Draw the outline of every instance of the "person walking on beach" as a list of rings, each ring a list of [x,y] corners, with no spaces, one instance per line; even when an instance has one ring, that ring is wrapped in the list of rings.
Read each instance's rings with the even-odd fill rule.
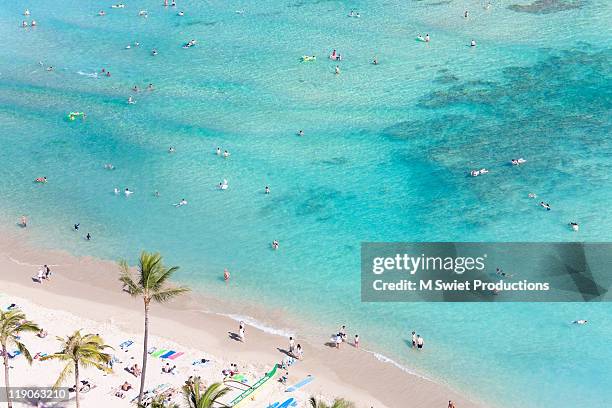
[[[245,322],[241,321],[239,327],[239,338],[241,342],[244,342],[245,340],[245,330],[244,323]]]
[[[298,360],[302,360],[303,358],[303,350],[300,344],[298,344],[296,348],[296,356]]]
[[[453,403],[450,399],[448,403],[448,408],[455,408],[455,406],[454,401]]]
[[[417,347],[419,350],[423,348],[424,343],[424,339],[419,335],[417,335],[417,341],[416,339],[417,345]]]
[[[412,331],[412,347],[415,348],[416,348],[417,344],[417,337],[415,331]]]

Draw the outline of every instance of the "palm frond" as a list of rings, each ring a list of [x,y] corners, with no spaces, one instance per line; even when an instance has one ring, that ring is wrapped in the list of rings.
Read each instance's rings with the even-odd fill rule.
[[[173,298],[190,291],[190,289],[186,287],[174,287],[172,288],[168,288],[159,290],[152,295],[153,300],[159,303],[165,303]]]
[[[331,408],[354,408],[354,404],[344,399],[335,399]]]
[[[16,346],[23,356],[25,357],[29,364],[32,364],[33,359],[30,352],[29,351],[23,343],[17,340],[13,340]]]
[[[70,363],[69,361],[61,372],[53,386],[53,388],[58,388],[68,380],[72,375],[74,371],[73,369],[74,367],[74,362],[70,361]]]

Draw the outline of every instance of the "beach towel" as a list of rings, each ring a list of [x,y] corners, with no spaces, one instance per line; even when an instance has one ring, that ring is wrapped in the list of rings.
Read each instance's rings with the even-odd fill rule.
[[[151,354],[152,357],[158,357],[168,351],[167,349],[160,349]]]
[[[16,350],[12,353],[8,352],[7,354],[10,359],[12,359],[22,354],[21,351],[17,350]]]
[[[179,352],[169,357],[169,359],[174,360],[178,358],[184,354],[184,352]]]
[[[248,379],[242,374],[236,374],[232,376],[231,375],[230,379],[236,381],[243,383],[243,384],[248,382]]]
[[[125,341],[119,345],[120,349],[125,350],[135,343],[131,340],[127,340]]]
[[[159,356],[159,357],[163,359],[168,358],[173,355],[177,353],[174,351],[169,351],[165,353]]]

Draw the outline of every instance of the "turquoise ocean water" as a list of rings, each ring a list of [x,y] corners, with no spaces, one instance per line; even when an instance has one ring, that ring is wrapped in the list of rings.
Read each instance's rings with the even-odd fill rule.
[[[417,371],[499,407],[605,407],[612,398],[612,310],[609,304],[361,304],[359,250],[361,241],[610,241],[612,237],[612,144],[610,140],[612,2],[605,0],[493,0],[487,9],[482,1],[210,1],[180,0],[177,8],[163,9],[161,0],[126,3],[126,9],[110,9],[111,1],[7,1],[0,8],[0,218],[15,234],[40,245],[112,259],[125,257],[133,261],[140,249],[159,250],[182,269],[178,278],[213,294],[261,304],[301,321],[292,325],[313,340],[324,338],[342,322],[359,333],[365,346]],[[427,353],[411,353],[405,342],[414,328],[427,339]],[[334,48],[344,56],[340,75],[334,75],[335,62],[325,58]],[[545,212],[526,196],[532,191],[551,204],[554,211]],[[31,226],[26,233],[13,225],[21,214],[29,214]],[[87,111],[87,121],[67,122],[67,111]],[[39,27],[20,28],[26,6]],[[472,179],[466,175],[471,168],[489,167],[489,175]],[[233,272],[230,288],[219,279],[225,266]],[[506,165],[512,157],[526,157],[527,164],[519,168]],[[588,326],[573,327],[567,323],[580,317],[591,320]],[[217,145],[232,152],[227,160],[213,154]],[[134,93],[129,88],[150,83],[157,89]],[[134,190],[132,197],[115,196],[113,188]],[[573,233],[566,226],[572,219],[581,223],[581,232]],[[50,182],[42,187],[31,182],[37,176],[47,176]],[[299,56],[316,54],[317,62],[300,63]],[[432,36],[429,44],[414,41],[418,33]],[[198,46],[182,50],[182,43],[197,38]],[[230,188],[221,192],[214,187],[227,178]],[[104,67],[113,74],[110,78],[94,75]],[[269,250],[272,239],[280,240],[280,251]],[[183,197],[190,203],[183,208],[171,206]],[[75,222],[80,222],[82,235],[70,230]],[[361,18],[346,17],[352,8],[360,12]],[[85,232],[92,232],[92,242],[82,240]],[[137,16],[140,9],[147,9],[149,18]],[[273,190],[269,197],[262,193],[266,184]],[[138,40],[142,46],[124,49]],[[131,94],[137,104],[125,103]],[[380,65],[369,63],[377,55]]]

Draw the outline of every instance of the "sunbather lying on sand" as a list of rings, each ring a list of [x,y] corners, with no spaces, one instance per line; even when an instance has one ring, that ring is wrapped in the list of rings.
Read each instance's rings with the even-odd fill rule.
[[[127,371],[136,377],[138,377],[141,375],[141,371],[137,364],[134,364],[132,367],[126,368],[126,372]]]

